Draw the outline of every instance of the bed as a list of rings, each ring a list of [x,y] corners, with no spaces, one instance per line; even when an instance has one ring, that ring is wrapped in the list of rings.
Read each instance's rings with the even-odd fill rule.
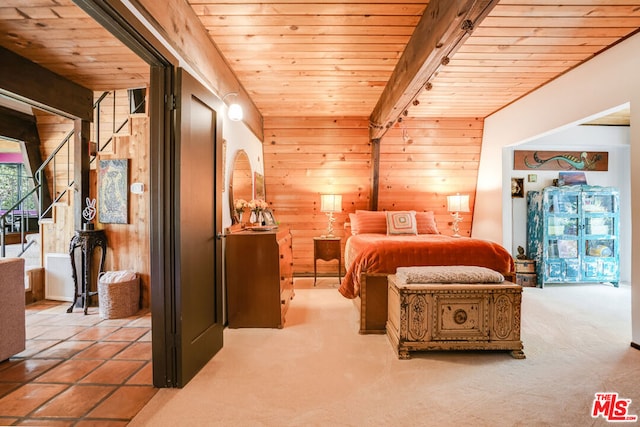
[[[388,285],[387,276],[396,272],[397,267],[449,265],[464,265],[486,267],[510,277],[514,270],[514,262],[511,256],[501,245],[487,240],[468,238],[456,238],[439,234],[431,212],[397,211],[358,211],[350,216],[352,235],[348,238],[345,248],[345,263],[346,271],[338,291],[346,298],[353,299],[360,313],[360,334],[384,333],[387,319]],[[393,224],[394,220],[407,228],[400,232]],[[403,215],[406,221],[397,220]]]

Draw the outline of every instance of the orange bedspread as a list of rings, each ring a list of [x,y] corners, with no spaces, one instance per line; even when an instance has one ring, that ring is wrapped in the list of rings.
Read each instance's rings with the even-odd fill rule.
[[[514,272],[514,260],[504,247],[496,243],[484,240],[467,238],[455,238],[448,236],[431,234],[425,235],[391,236],[379,234],[363,234],[349,237],[346,258],[346,272],[339,289],[340,293],[347,298],[354,298],[359,295],[360,285],[359,281],[361,273],[374,273],[391,274],[395,273],[397,267],[448,265],[464,265],[485,267],[503,273]]]

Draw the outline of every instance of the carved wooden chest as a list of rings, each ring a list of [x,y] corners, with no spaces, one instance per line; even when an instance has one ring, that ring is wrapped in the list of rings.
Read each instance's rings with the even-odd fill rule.
[[[396,284],[396,275],[390,275],[388,291],[388,320],[386,325],[387,335],[399,358],[408,359],[411,351],[439,350],[510,350],[513,358],[524,358],[523,345],[520,339],[522,287],[510,282],[490,284]]]

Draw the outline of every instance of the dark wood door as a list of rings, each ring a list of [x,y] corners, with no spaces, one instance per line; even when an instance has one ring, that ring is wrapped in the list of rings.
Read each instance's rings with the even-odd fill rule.
[[[176,386],[182,387],[223,347],[222,290],[222,244],[218,236],[221,231],[221,206],[222,182],[221,157],[222,152],[221,119],[216,110],[220,110],[221,103],[213,94],[183,70],[179,68],[177,79],[177,102],[174,187],[175,191],[174,208],[176,212],[174,230],[176,257],[175,283],[176,361]]]

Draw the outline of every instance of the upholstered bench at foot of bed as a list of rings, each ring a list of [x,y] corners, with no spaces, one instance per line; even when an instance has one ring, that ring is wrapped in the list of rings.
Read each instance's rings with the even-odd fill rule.
[[[390,342],[400,359],[409,359],[411,351],[444,350],[509,350],[514,358],[521,359],[525,358],[522,341],[520,339],[522,287],[511,282],[466,284],[446,283],[413,284],[397,283],[397,275],[389,275],[388,280],[388,316],[386,331]]]

